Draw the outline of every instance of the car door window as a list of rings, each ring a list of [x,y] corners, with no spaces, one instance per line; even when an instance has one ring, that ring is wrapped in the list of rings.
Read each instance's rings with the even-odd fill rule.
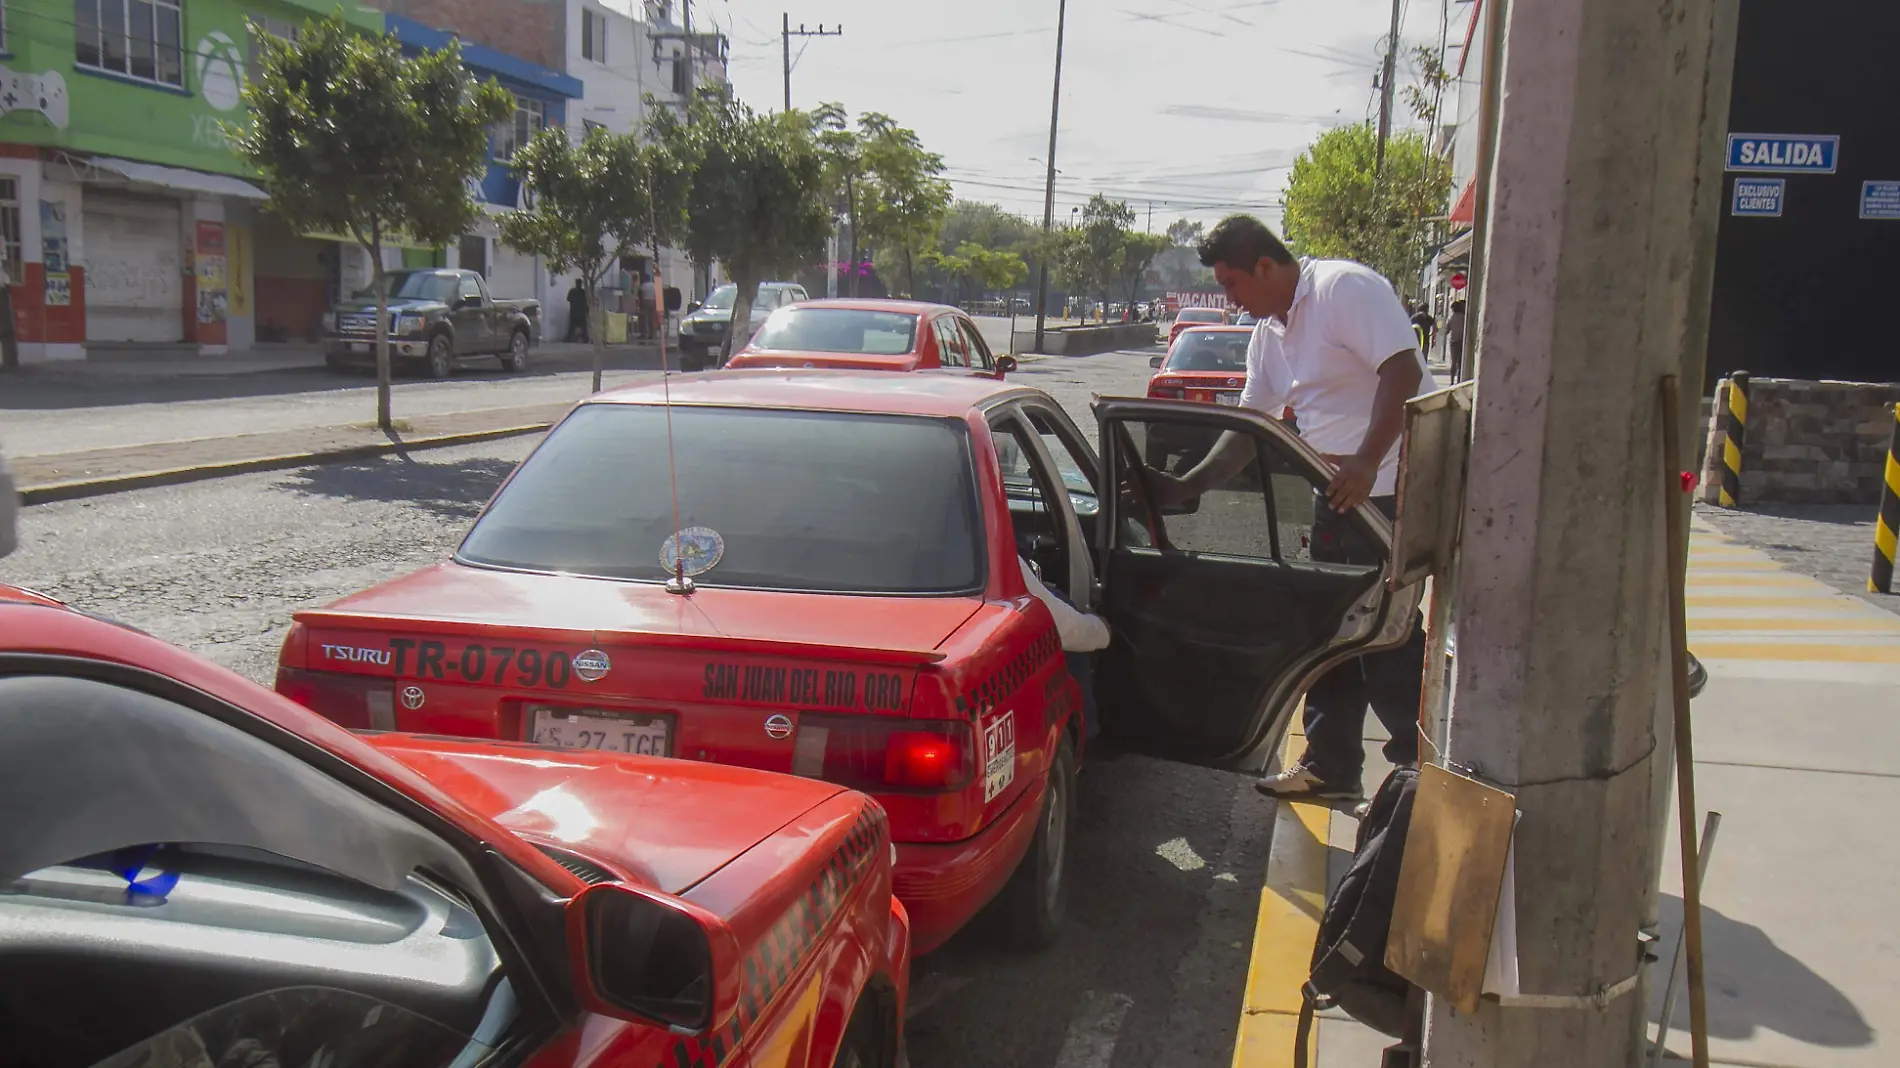
[[[1008,503],[1017,554],[1034,565],[1048,587],[1067,592],[1071,590],[1070,554],[1072,549],[1069,519],[1071,512],[1063,503],[1067,496],[1059,479],[1033,443],[1031,433],[1014,413],[1005,411],[992,417],[991,430]]]
[[[994,361],[985,341],[973,323],[966,319],[956,318],[959,331],[964,337],[964,347],[970,355],[970,366],[985,371],[994,371]]]
[[[952,317],[942,316],[933,321],[933,325],[938,342],[940,366],[961,368],[970,366],[966,344]]]
[[[1292,435],[1228,413],[1187,413],[1166,402],[1104,402],[1104,460],[1118,493],[1107,505],[1115,519],[1103,563],[1104,612],[1118,631],[1117,655],[1104,661],[1103,723],[1121,742],[1138,751],[1230,767],[1255,766],[1262,747],[1284,729],[1296,694],[1314,668],[1364,646],[1380,633],[1391,599],[1383,597],[1384,540],[1364,510],[1337,516],[1323,502],[1327,473]],[[1168,504],[1165,477],[1192,470],[1218,448],[1232,472],[1189,502]]]
[[[461,277],[458,295],[461,300],[465,301],[470,298],[480,299],[482,295],[482,288],[480,282],[472,275],[465,274]]]

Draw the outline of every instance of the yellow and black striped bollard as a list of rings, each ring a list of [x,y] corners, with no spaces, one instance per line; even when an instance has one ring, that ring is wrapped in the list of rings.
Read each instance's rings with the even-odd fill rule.
[[[1896,421],[1885,466],[1884,481],[1876,527],[1876,551],[1870,576],[1869,589],[1874,592],[1892,594],[1897,544],[1900,540],[1900,403],[1895,404]]]
[[[1727,392],[1727,412],[1725,420],[1726,439],[1723,448],[1723,462],[1718,500],[1720,507],[1736,508],[1741,496],[1740,481],[1748,404],[1749,373],[1739,370],[1729,376],[1729,388]]]

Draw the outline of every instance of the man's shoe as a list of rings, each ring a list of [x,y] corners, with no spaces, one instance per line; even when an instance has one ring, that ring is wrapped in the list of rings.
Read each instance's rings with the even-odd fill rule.
[[[1255,789],[1265,796],[1286,800],[1310,800],[1341,801],[1354,800],[1362,797],[1362,791],[1358,784],[1331,783],[1323,779],[1305,762],[1301,761],[1274,775],[1270,775],[1254,782]]]

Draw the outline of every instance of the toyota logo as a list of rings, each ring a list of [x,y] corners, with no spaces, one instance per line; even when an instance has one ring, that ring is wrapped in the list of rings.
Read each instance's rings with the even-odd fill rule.
[[[605,652],[598,649],[588,649],[575,656],[572,662],[575,673],[584,681],[595,682],[605,677],[611,669],[611,660]]]
[[[420,709],[426,701],[426,695],[420,686],[410,685],[403,688],[400,692],[400,700],[404,707],[410,710]]]
[[[766,719],[764,726],[766,734],[774,740],[781,740],[791,736],[794,730],[793,721],[785,714],[774,714]]]

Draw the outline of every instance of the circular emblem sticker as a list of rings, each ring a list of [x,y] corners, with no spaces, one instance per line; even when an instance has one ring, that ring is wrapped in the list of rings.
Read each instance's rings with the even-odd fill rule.
[[[690,527],[679,531],[664,541],[660,554],[660,561],[669,576],[679,569],[687,576],[696,576],[710,570],[720,562],[725,548],[722,536],[712,529],[703,527]]]
[[[400,699],[405,708],[412,710],[420,709],[427,699],[424,692],[420,686],[411,685],[403,688],[400,693]]]
[[[790,736],[794,730],[794,726],[790,718],[783,714],[774,714],[766,719],[764,726],[765,733],[774,740],[781,740]]]
[[[611,660],[605,652],[597,649],[588,649],[575,656],[572,661],[575,674],[585,681],[590,682],[598,681],[607,675],[611,668]]]

